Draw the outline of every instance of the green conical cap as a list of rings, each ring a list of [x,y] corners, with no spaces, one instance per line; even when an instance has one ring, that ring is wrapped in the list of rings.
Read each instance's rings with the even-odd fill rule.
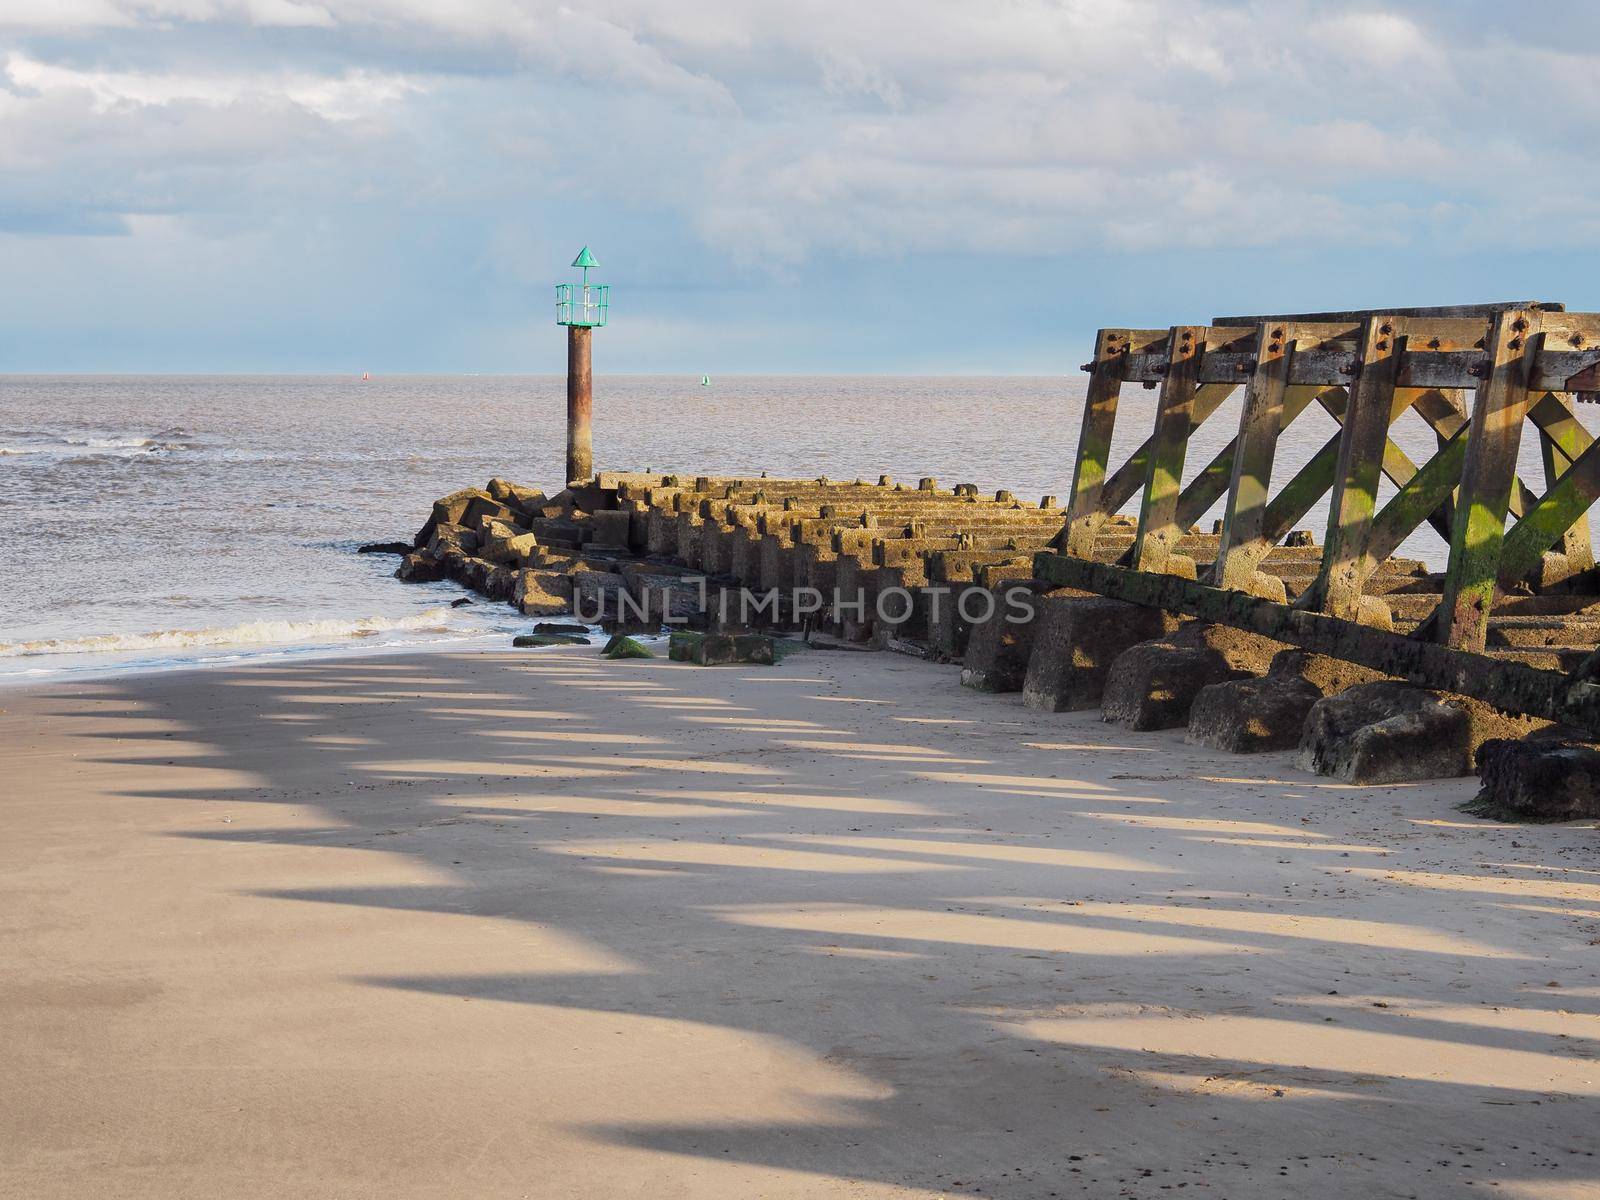
[[[595,267],[599,265],[586,245],[575,259],[571,265],[576,268],[588,268]]]

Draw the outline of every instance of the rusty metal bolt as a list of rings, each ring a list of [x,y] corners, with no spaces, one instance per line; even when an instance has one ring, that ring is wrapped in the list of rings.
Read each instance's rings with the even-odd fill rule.
[[[1388,350],[1389,344],[1387,339],[1381,339],[1375,343],[1375,348],[1380,351]]]
[[[1509,340],[1508,347],[1513,350],[1517,350],[1521,349],[1524,343],[1520,335]]]
[[[1581,347],[1584,343],[1585,339],[1583,334],[1575,332],[1569,338],[1569,344],[1575,347]]]
[[[1275,340],[1269,344],[1268,349],[1269,353],[1278,353],[1282,348],[1282,342]]]
[[[1239,373],[1248,373],[1252,372],[1256,369],[1257,363],[1253,360],[1242,361],[1237,364],[1236,369]]]
[[[1525,331],[1528,327],[1528,323],[1526,319],[1519,317],[1513,321],[1511,326],[1514,331],[1520,332]]]
[[[1387,322],[1380,326],[1379,331],[1381,335],[1387,336],[1393,333],[1393,325]]]
[[[1485,377],[1488,373],[1486,366],[1480,363],[1474,364],[1468,367],[1467,372],[1469,375],[1480,378]]]
[[[1095,368],[1096,364],[1092,362],[1081,364],[1080,369],[1085,372],[1092,372]]]
[[[1355,376],[1359,374],[1360,368],[1360,364],[1358,360],[1352,360],[1340,368],[1340,373],[1349,376]]]
[[[1170,364],[1159,364],[1154,367],[1154,373],[1160,376],[1165,376],[1169,374],[1170,368]]]
[[[1284,339],[1285,331],[1282,327],[1271,331],[1271,338],[1279,340]]]
[[[1437,350],[1442,346],[1442,342],[1440,338],[1434,337],[1429,340],[1428,345],[1429,349]]]

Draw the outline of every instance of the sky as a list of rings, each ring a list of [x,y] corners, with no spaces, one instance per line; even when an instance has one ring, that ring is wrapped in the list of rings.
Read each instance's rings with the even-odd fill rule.
[[[1202,323],[1219,314],[1547,299],[1600,310],[1600,3],[1431,0],[1402,3],[1206,0],[588,0],[0,0],[0,372],[561,372],[565,359],[551,294],[581,246],[590,245],[612,290],[612,324],[596,336],[596,372],[1075,374],[1100,326]]]

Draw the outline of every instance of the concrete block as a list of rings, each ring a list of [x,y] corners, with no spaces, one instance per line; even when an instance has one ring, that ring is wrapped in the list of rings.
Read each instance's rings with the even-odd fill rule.
[[[1323,694],[1311,681],[1294,675],[1269,675],[1261,678],[1249,677],[1202,686],[1191,705],[1186,742],[1235,753],[1250,753],[1295,749],[1299,744],[1308,713]]]
[[[1099,707],[1111,665],[1119,655],[1138,643],[1156,639],[1175,628],[1178,620],[1162,611],[1070,589],[1056,589],[1039,598],[1037,626],[1021,686],[1025,705],[1046,711],[1076,711]]]
[[[630,543],[631,513],[623,510],[598,510],[591,515],[591,539],[597,551],[601,547],[614,547],[620,550],[628,550]]]
[[[972,622],[960,683],[975,690],[1000,693],[1015,692],[1022,689],[1033,647],[1040,595],[1036,586],[1030,582],[1004,585],[990,590],[994,605],[985,607],[990,613],[988,619]]]
[[[543,616],[565,613],[571,609],[574,590],[570,576],[563,572],[532,569],[523,569],[517,572],[511,600],[524,615]]]
[[[1307,718],[1298,753],[1300,767],[1356,784],[1396,783],[1469,774],[1471,769],[1471,719],[1465,707],[1436,692],[1395,680],[1362,684],[1315,702]]]
[[[592,621],[618,618],[622,613],[620,598],[626,592],[626,582],[620,574],[601,571],[575,571],[572,575],[574,612],[581,620]]]
[[[1561,737],[1537,738],[1524,739],[1491,739],[1478,747],[1478,773],[1483,786],[1468,810],[1496,817],[1536,821],[1558,821],[1600,817],[1600,744]]]

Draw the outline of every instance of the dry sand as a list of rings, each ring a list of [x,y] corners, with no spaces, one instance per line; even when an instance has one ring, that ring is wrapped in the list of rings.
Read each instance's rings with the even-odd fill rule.
[[[957,688],[955,670],[888,655],[801,653],[776,669],[601,661],[592,648],[538,652],[323,660],[0,692],[0,1195],[20,1197],[1059,1197],[1594,1196],[1599,1192],[1600,866],[1593,827],[1502,827],[1456,814],[1473,783],[1349,789],[1303,775],[1282,755],[1234,758],[1186,748],[1179,734],[1129,735],[1088,715],[1050,716]]]

